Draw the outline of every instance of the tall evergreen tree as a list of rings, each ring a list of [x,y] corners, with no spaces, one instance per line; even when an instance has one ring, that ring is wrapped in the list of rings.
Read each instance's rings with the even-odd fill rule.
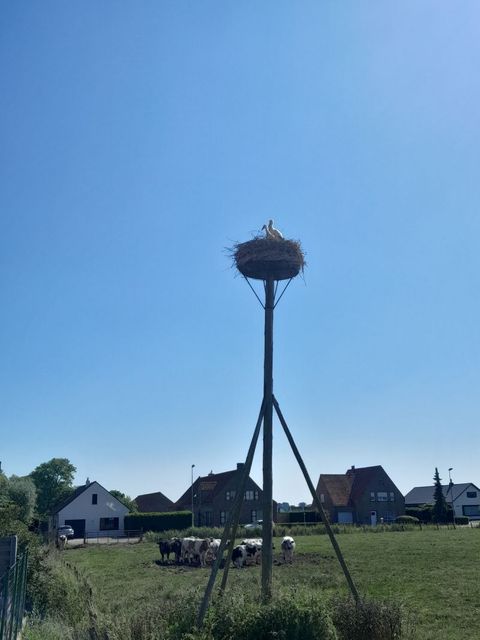
[[[434,502],[432,515],[435,522],[439,523],[447,521],[447,512],[448,510],[445,495],[444,495],[438,470],[438,468],[435,468],[434,481]]]

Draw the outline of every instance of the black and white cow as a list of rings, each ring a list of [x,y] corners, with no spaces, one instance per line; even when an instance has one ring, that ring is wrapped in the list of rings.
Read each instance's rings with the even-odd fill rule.
[[[255,543],[249,542],[244,544],[238,545],[233,549],[232,556],[232,561],[235,567],[240,568],[250,563],[250,564],[254,562],[258,564],[261,558],[262,543],[257,540]]]
[[[210,539],[204,539],[193,537],[189,537],[181,539],[181,552],[182,562],[192,564],[198,559],[200,560],[200,566],[205,567],[206,563],[205,561],[207,550],[209,549]]]

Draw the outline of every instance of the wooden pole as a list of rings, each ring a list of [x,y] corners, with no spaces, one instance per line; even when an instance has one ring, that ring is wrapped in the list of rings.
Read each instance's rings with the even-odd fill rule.
[[[232,554],[244,493],[247,479],[249,475],[264,415],[264,402],[263,400],[256,425],[244,466],[241,472],[233,507],[228,517],[221,540],[216,559],[213,564],[211,573],[199,611],[197,618],[197,627],[201,628],[206,613],[213,588],[227,542],[230,533],[230,540],[222,582],[221,591],[223,592],[227,579],[230,559]]]
[[[292,436],[275,397],[273,397],[273,402],[276,412],[284,430],[291,447],[304,476],[312,496],[315,505],[321,515],[322,521],[325,526],[331,542],[343,571],[352,594],[357,603],[359,600],[359,594],[351,576],[341,551],[317,493],[314,487],[302,458]]]
[[[273,449],[272,423],[273,419],[273,318],[275,293],[274,288],[274,280],[270,277],[265,283],[265,325],[264,374],[264,402],[265,410],[263,424],[263,512],[262,577],[262,602],[268,602],[272,596],[272,574],[273,554],[272,550],[273,518],[273,493],[272,489],[273,481],[272,467]]]

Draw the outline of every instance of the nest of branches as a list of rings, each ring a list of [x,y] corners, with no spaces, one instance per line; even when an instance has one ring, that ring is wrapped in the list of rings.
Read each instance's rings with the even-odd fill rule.
[[[295,277],[302,271],[305,265],[305,258],[299,241],[282,239],[280,240],[258,237],[249,241],[235,244],[231,250],[233,259],[236,267],[244,276],[255,279],[268,280],[283,280]]]

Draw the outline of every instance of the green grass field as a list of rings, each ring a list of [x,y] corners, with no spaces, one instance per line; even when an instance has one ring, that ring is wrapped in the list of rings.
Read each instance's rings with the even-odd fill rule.
[[[436,529],[432,527],[424,530],[376,533],[361,533],[338,536],[339,543],[360,593],[365,596],[400,601],[414,614],[416,625],[416,638],[423,640],[478,640],[480,636],[480,528]],[[68,550],[64,558],[79,568],[93,586],[95,603],[99,611],[111,616],[117,611],[127,611],[149,602],[161,603],[166,599],[181,597],[182,589],[196,587],[199,599],[210,573],[209,569],[161,564],[157,545],[145,542],[135,545],[98,546]],[[345,581],[327,536],[296,537],[297,548],[293,566],[282,565],[277,548],[274,570],[274,585],[322,592],[327,597],[339,592],[347,593]],[[228,588],[260,592],[260,567],[255,566],[240,570],[230,569]]]

